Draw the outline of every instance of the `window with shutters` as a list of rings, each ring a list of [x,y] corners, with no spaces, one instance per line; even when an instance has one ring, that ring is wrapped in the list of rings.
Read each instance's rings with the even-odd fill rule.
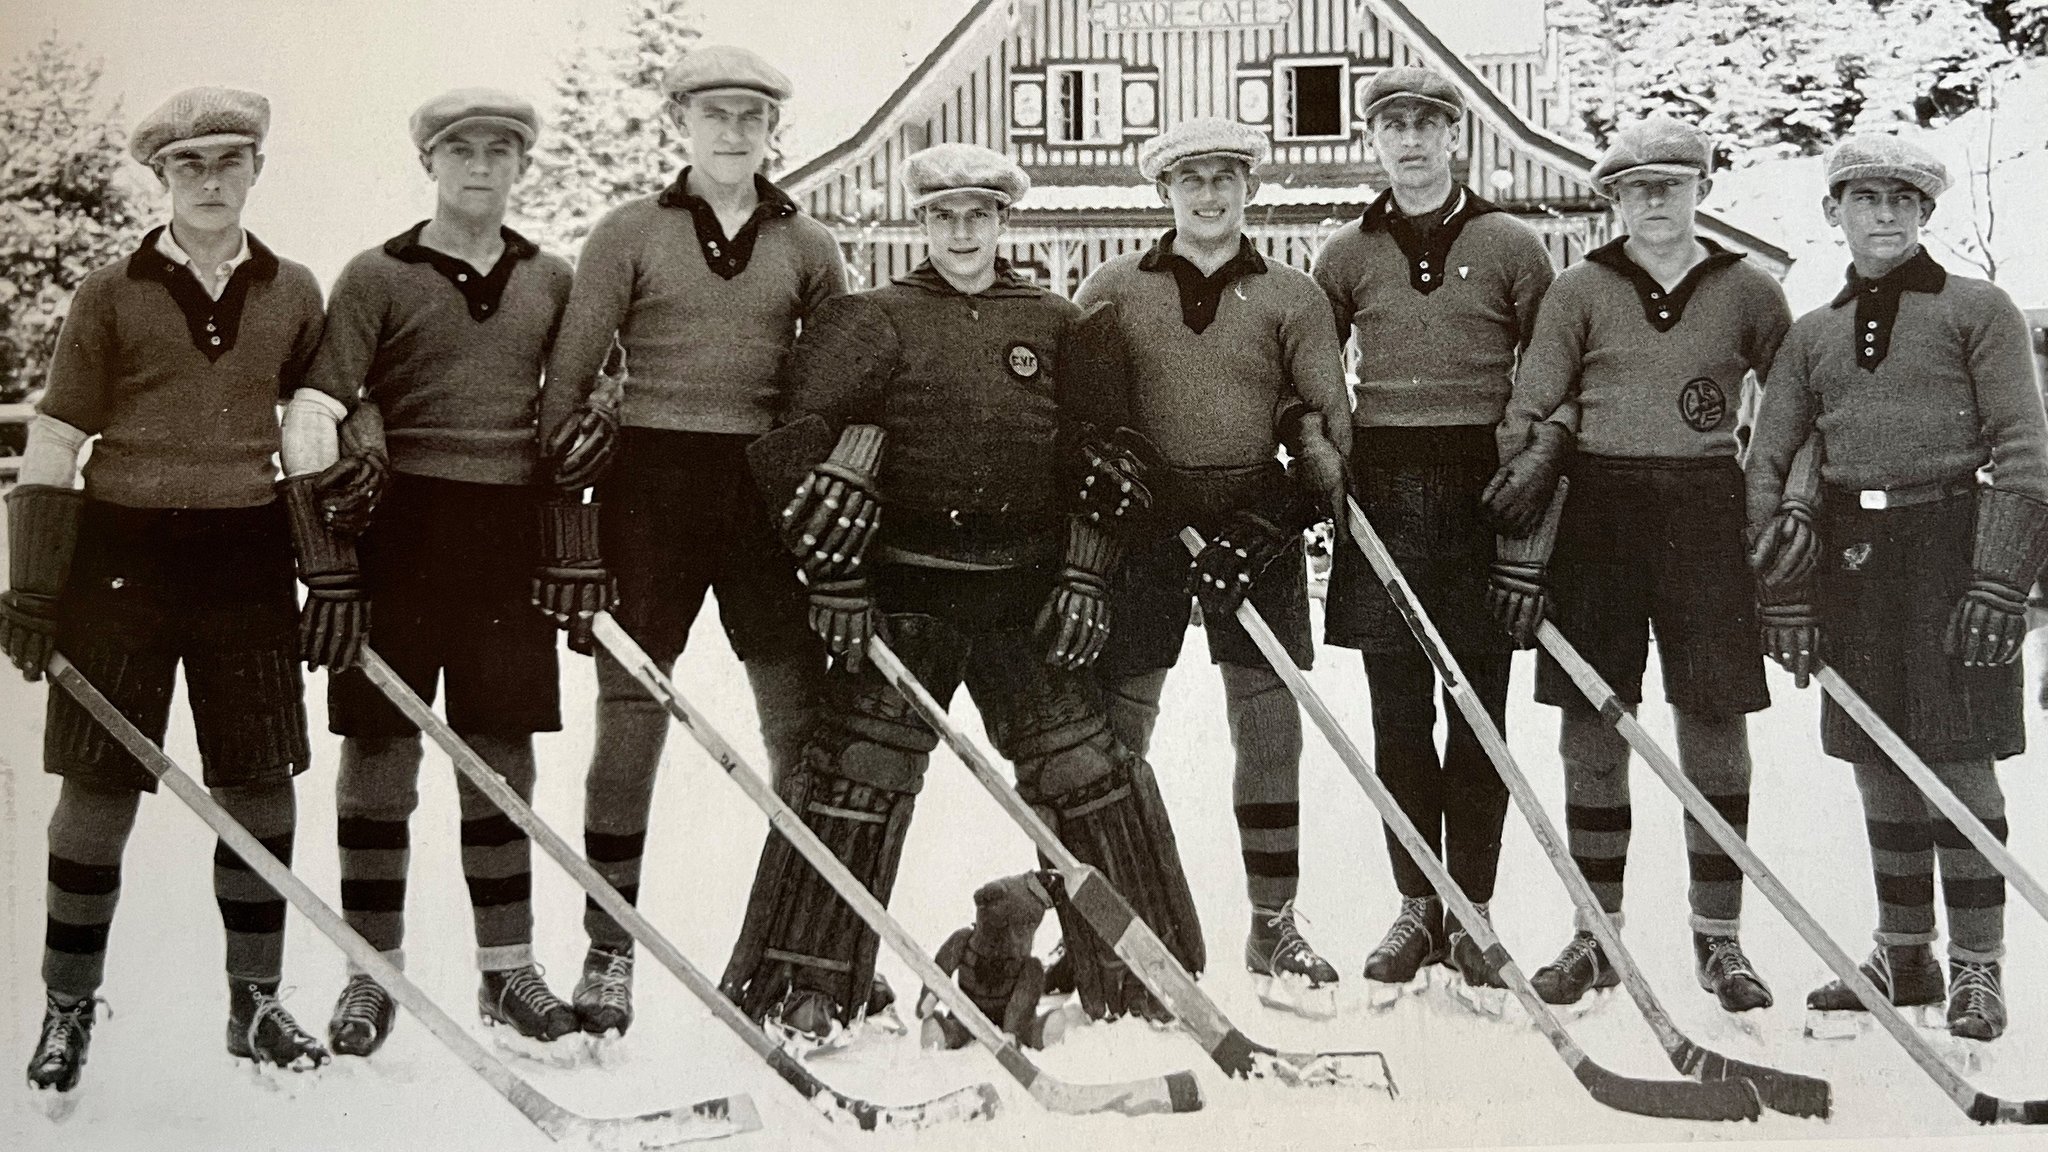
[[[1345,140],[1350,137],[1350,118],[1348,104],[1347,62],[1342,57],[1280,61],[1275,63],[1274,133],[1277,140],[1292,141]]]
[[[1047,128],[1048,143],[1071,145],[1121,145],[1123,141],[1121,69],[1115,64],[1050,65],[1047,70],[1049,103]]]

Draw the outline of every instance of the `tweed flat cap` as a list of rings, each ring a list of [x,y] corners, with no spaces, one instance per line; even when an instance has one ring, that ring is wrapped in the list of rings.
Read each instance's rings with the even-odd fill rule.
[[[1712,149],[1706,135],[1692,126],[1665,115],[1651,115],[1622,128],[1592,171],[1592,181],[1603,194],[1610,194],[1612,182],[1625,173],[1642,170],[1674,174],[1691,174],[1704,178],[1712,173]]]
[[[429,152],[444,138],[459,129],[472,126],[490,126],[504,129],[518,136],[526,148],[530,149],[538,138],[540,121],[533,105],[519,96],[502,90],[486,88],[463,88],[449,91],[422,104],[413,114],[410,121],[410,133],[415,146],[422,152]]]
[[[1936,199],[1950,186],[1949,174],[1943,162],[1917,143],[1891,135],[1864,133],[1844,138],[1828,153],[1825,163],[1827,187],[1832,196],[1846,182],[1858,179],[1896,179],[1911,185],[1931,200]]]
[[[1264,163],[1270,154],[1270,144],[1265,134],[1255,128],[1217,117],[1202,117],[1183,121],[1141,145],[1138,156],[1139,171],[1145,179],[1156,181],[1177,163],[1198,157],[1223,156],[1240,159],[1252,170]]]
[[[671,99],[693,95],[746,94],[764,97],[778,103],[789,98],[794,86],[785,74],[748,49],[729,45],[703,45],[691,49],[683,59],[668,69],[663,79],[663,90]]]
[[[1446,76],[1427,68],[1410,66],[1392,68],[1379,72],[1368,84],[1362,99],[1364,104],[1363,117],[1367,121],[1395,100],[1412,100],[1433,106],[1445,112],[1455,121],[1464,115],[1464,97]]]
[[[219,87],[197,87],[176,93],[138,123],[130,138],[130,153],[139,163],[151,164],[165,151],[176,145],[198,146],[235,143],[260,147],[269,127],[270,107],[267,98],[253,92]]]
[[[911,155],[905,160],[902,179],[913,210],[945,196],[959,191],[988,195],[1002,207],[1020,201],[1031,186],[1029,177],[1010,157],[984,147],[963,142],[949,142],[932,146]]]

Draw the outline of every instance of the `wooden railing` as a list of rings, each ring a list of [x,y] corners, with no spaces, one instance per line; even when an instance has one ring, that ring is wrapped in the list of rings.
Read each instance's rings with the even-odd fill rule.
[[[34,418],[35,410],[33,404],[23,403],[0,404],[0,426],[17,424],[24,425]],[[0,455],[0,486],[11,484],[19,473],[21,457],[11,455]]]

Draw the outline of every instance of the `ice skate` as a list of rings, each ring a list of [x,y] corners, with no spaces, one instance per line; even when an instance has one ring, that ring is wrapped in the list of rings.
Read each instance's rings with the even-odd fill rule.
[[[1560,1006],[1581,1005],[1589,991],[1610,989],[1620,984],[1619,974],[1608,961],[1600,944],[1590,931],[1579,930],[1551,963],[1540,968],[1531,978],[1532,986],[1544,1003]],[[1596,1004],[1583,1004],[1579,1012],[1590,1011]]]
[[[1724,1012],[1743,1013],[1772,1006],[1774,1002],[1772,995],[1745,955],[1736,937],[1694,933],[1696,976],[1701,989],[1715,994]]]
[[[881,1039],[909,1035],[909,1029],[898,1013],[894,990],[878,972],[871,981],[868,1000],[850,1023],[841,1024],[834,1020],[823,1038],[809,1043],[805,1052],[806,1057],[829,1057],[845,1054]]]
[[[91,996],[66,1004],[60,1002],[54,993],[46,993],[46,1011],[38,1042],[27,1068],[27,1084],[35,1091],[37,1107],[52,1121],[64,1120],[76,1109],[77,1097],[73,1092],[81,1077],[100,1000]]]
[[[1363,972],[1368,982],[1368,1005],[1376,1011],[1391,1009],[1404,995],[1417,993],[1428,986],[1427,967],[1441,961],[1445,954],[1443,910],[1440,901],[1433,896],[1403,898],[1400,911],[1380,943],[1369,956]]]
[[[1933,1026],[1937,1019],[1932,1008],[1944,1001],[1944,982],[1941,968],[1928,944],[1877,947],[1859,967],[1862,974],[1910,1020],[1923,1027]],[[1860,1034],[1869,1024],[1869,1011],[1846,983],[1836,979],[1808,994],[1804,1035],[1814,1039],[1846,1039]]]
[[[1335,969],[1311,948],[1299,932],[1292,900],[1277,910],[1253,909],[1252,927],[1245,946],[1245,963],[1259,1000],[1268,1006],[1318,1020],[1332,1018],[1336,1013],[1336,987],[1339,978]]]
[[[581,976],[572,993],[573,1006],[580,1028],[598,1041],[614,1041],[622,1037],[631,1025],[633,1017],[631,990],[633,959],[631,950],[617,951],[593,945],[587,951]]]
[[[2007,1009],[2002,989],[2000,964],[1960,960],[1951,958],[1946,1023],[1949,1034],[1966,1041],[1987,1042],[1998,1039],[2007,1028]]]
[[[298,1024],[278,998],[277,985],[238,980],[231,987],[230,1016],[226,1029],[226,1049],[231,1056],[252,1061],[259,1071],[267,1067],[300,1073],[323,1066],[332,1059],[327,1050]]]
[[[358,973],[351,976],[338,999],[328,1030],[329,1048],[335,1055],[369,1057],[383,1045],[395,1022],[397,1005],[391,996],[367,974]]]
[[[556,1067],[573,1067],[582,1055],[580,1047],[554,1043],[579,1030],[576,1011],[548,988],[537,965],[482,973],[478,994],[478,1010],[495,1043],[515,1055]]]
[[[1446,917],[1449,939],[1445,964],[1460,977],[1450,982],[1450,994],[1475,1013],[1498,1019],[1506,1012],[1510,997],[1496,966],[1488,963],[1482,950],[1470,934],[1451,917]],[[1474,906],[1482,917],[1488,917],[1488,904],[1479,903]]]

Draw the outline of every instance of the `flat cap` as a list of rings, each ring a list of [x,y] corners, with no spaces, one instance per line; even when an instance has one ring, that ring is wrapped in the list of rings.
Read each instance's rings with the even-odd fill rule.
[[[1255,128],[1218,117],[1201,117],[1183,121],[1143,143],[1138,154],[1138,169],[1145,179],[1156,181],[1177,163],[1201,157],[1220,156],[1238,159],[1254,170],[1266,161],[1270,153],[1270,144],[1265,133]]]
[[[1021,199],[1030,188],[1030,177],[1006,155],[981,146],[962,142],[949,142],[928,147],[905,159],[902,180],[913,210],[956,192],[980,193],[993,199],[1001,206],[1007,206]]]
[[[446,136],[460,129],[472,126],[497,127],[515,134],[529,150],[539,136],[540,120],[531,102],[509,92],[488,88],[463,88],[449,91],[422,104],[411,116],[410,133],[415,146],[422,152],[430,151]]]
[[[1864,133],[1843,138],[1828,154],[1825,163],[1827,187],[1831,196],[1846,182],[1859,179],[1895,179],[1910,184],[1931,200],[1936,199],[1950,186],[1949,174],[1943,162],[1919,144],[1891,135]]]
[[[139,163],[150,164],[171,147],[181,145],[247,144],[260,148],[269,126],[270,108],[267,98],[252,92],[220,87],[197,87],[178,92],[139,122],[130,137],[130,153]]]
[[[1362,99],[1364,105],[1363,118],[1368,121],[1392,102],[1399,100],[1412,100],[1436,107],[1450,116],[1455,121],[1463,116],[1465,109],[1462,94],[1448,78],[1433,70],[1423,67],[1405,66],[1387,69],[1376,74],[1368,84]]]
[[[1690,174],[1705,178],[1712,173],[1712,148],[1705,134],[1693,126],[1661,114],[1646,117],[1620,129],[1592,172],[1592,181],[1603,194],[1607,194],[1613,182],[1625,173],[1641,170],[1673,174]]]
[[[736,46],[715,44],[694,47],[664,74],[663,91],[671,98],[716,94],[749,94],[763,97],[779,103],[789,98],[794,86],[785,74],[748,49]]]

